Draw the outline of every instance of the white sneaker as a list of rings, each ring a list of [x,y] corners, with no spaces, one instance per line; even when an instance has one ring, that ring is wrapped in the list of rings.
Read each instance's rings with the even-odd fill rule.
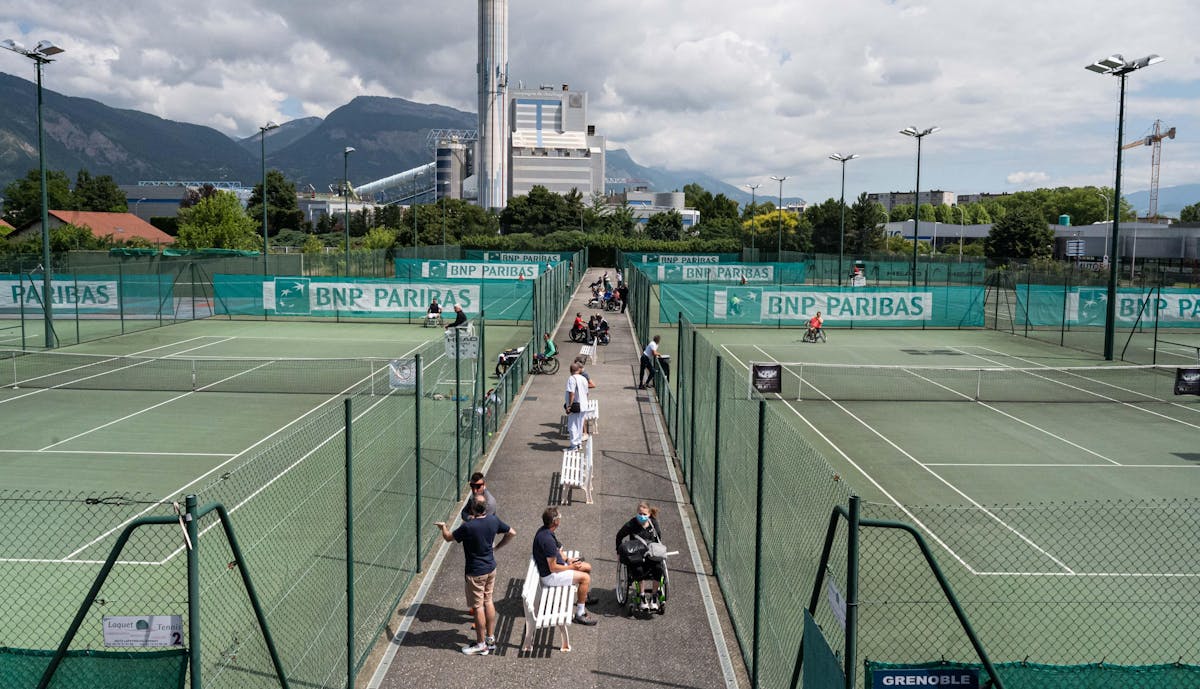
[[[467,655],[488,655],[490,651],[486,643],[476,643],[462,648],[462,652]]]

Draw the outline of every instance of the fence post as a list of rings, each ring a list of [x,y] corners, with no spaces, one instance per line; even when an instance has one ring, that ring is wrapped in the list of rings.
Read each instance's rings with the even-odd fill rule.
[[[860,497],[852,494],[849,501],[847,544],[847,573],[845,647],[845,689],[855,689],[857,642],[857,624],[859,561]]]
[[[752,648],[751,688],[756,689],[759,685],[760,657],[760,641],[763,575],[762,570],[763,524],[764,508],[763,504],[765,425],[766,402],[760,399],[758,406],[757,461],[756,524],[760,525],[755,531],[755,561]]]
[[[423,393],[423,385],[422,358],[421,353],[416,353],[415,360],[414,445],[415,449],[415,494],[416,498],[415,513],[415,571],[420,573],[422,569],[421,535],[423,531],[422,496],[422,481],[421,468],[422,456],[421,447],[422,437],[421,412]]]
[[[484,360],[486,329],[486,320],[485,311],[481,308],[479,320],[480,324],[479,335],[479,340],[476,359],[477,363],[477,390],[480,400],[480,408],[484,411],[480,416],[479,423],[481,428],[480,441],[481,457],[486,453],[488,432],[487,425],[488,396],[486,392]]]
[[[455,359],[454,363],[455,379],[454,387],[455,409],[455,433],[456,465],[455,469],[456,483],[456,495],[461,494],[462,479],[461,444],[462,433],[461,424],[461,396],[460,373],[460,328],[453,328],[455,341],[454,348]]]
[[[355,598],[354,575],[353,518],[353,496],[352,405],[352,398],[348,397],[344,401],[344,447],[345,513],[346,597],[347,601],[346,620],[346,667],[347,687],[355,687],[355,642],[354,627],[355,621],[354,612]]]
[[[690,449],[680,441],[682,441],[679,435],[680,423],[680,405],[677,400],[674,410],[672,441],[677,447],[683,445],[685,452]],[[683,354],[683,311],[677,313],[677,355]],[[684,368],[682,360],[678,366],[677,377],[684,377]],[[686,468],[685,458],[681,458],[681,467],[685,473],[685,482],[686,480]],[[677,390],[682,390],[682,384],[677,385]]]
[[[188,593],[188,628],[190,685],[192,689],[201,689],[202,685],[200,647],[201,631],[199,610],[200,606],[200,589],[198,541],[199,533],[196,514],[197,508],[197,496],[189,493],[185,498],[185,527],[190,544],[186,557]]]
[[[689,422],[689,441],[690,445],[688,453],[689,467],[686,473],[686,477],[688,488],[689,498],[693,496],[696,443],[696,399],[697,395],[696,384],[696,354],[697,334],[696,330],[692,329],[690,361],[691,372],[688,380],[689,402],[690,406],[688,416]]]
[[[718,577],[718,525],[719,503],[720,449],[720,432],[722,381],[721,373],[724,359],[719,355],[716,360],[715,382],[714,447],[712,509],[711,558],[714,577]]]

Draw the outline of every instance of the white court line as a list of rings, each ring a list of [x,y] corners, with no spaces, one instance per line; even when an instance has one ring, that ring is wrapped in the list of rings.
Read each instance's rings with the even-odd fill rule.
[[[1124,402],[1100,393],[1073,386],[1065,382],[1039,375],[1031,371],[1024,370],[1026,374],[1050,382],[1146,413],[1167,420],[1200,430],[1200,425],[1194,424],[1138,406],[1134,403]],[[1158,399],[1143,393],[1078,374],[1068,372],[1071,376],[1126,392],[1130,392],[1146,397],[1148,402],[1158,402]],[[1009,354],[983,346],[976,345],[971,347],[1014,359],[1045,369],[1054,368],[1045,364]],[[958,347],[948,347],[965,355],[981,359],[1001,367],[1015,368],[1003,362],[966,351]],[[1175,403],[1166,403],[1173,406],[1200,413],[1200,409],[1193,409],[1186,405]]]
[[[1009,419],[1053,438],[1084,452],[1092,455],[1113,465],[1120,466],[1120,463],[1112,459],[1052,432],[999,409],[991,405],[962,393],[909,369],[905,369],[906,372],[920,379],[958,395],[964,399],[997,413]]]
[[[1073,570],[1042,547],[1003,520],[949,481],[932,470],[889,438],[883,435],[880,431],[857,416],[840,403],[829,398],[810,382],[810,388],[814,389],[838,408],[923,470],[945,485],[998,524],[1066,571],[1073,572]],[[764,355],[771,356],[760,348]]]
[[[1089,464],[1053,464],[1031,463],[927,463],[926,466],[965,467],[996,468],[1055,468],[1126,469],[1160,468],[1177,469],[1200,469],[1200,466],[1177,464],[1164,465],[1158,464],[1145,464],[1141,465],[1131,464],[1119,465]]]
[[[66,454],[99,455],[142,456],[173,456],[196,457],[233,457],[228,453],[175,452],[139,452],[115,451],[69,450],[34,450],[0,449],[0,453],[19,454]]]
[[[149,512],[157,505],[166,501],[198,483],[215,472],[273,438],[335,400],[345,397],[346,389],[340,393],[334,395],[254,443],[245,449],[221,463],[155,502],[155,504],[138,513],[67,555],[61,562],[72,562],[71,558],[119,530],[123,528],[131,522]],[[416,351],[427,343],[422,343],[405,353],[406,356]]]

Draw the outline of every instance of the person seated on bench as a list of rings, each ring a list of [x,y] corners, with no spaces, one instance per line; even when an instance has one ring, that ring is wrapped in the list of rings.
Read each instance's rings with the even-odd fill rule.
[[[557,349],[549,332],[548,332],[543,335],[544,343],[544,349],[542,353],[533,355],[535,359],[543,361],[555,357],[557,353]]]
[[[461,306],[456,304],[454,307],[455,319],[451,324],[444,326],[447,331],[452,328],[456,328],[460,326],[465,325],[468,319]]]
[[[542,585],[548,587],[568,586],[573,584],[578,586],[574,623],[589,626],[595,625],[598,620],[587,612],[586,605],[595,603],[597,599],[589,598],[588,593],[591,581],[591,566],[581,559],[564,560],[561,545],[555,533],[561,522],[561,517],[556,507],[549,507],[544,510],[542,517],[543,525],[535,534],[532,547],[532,558],[538,571]]]

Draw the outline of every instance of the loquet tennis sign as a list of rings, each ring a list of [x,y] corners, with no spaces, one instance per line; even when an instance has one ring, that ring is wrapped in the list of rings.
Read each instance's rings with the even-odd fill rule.
[[[110,647],[170,647],[183,646],[183,624],[181,615],[151,615],[149,616],[104,616],[102,620],[104,645]]]

